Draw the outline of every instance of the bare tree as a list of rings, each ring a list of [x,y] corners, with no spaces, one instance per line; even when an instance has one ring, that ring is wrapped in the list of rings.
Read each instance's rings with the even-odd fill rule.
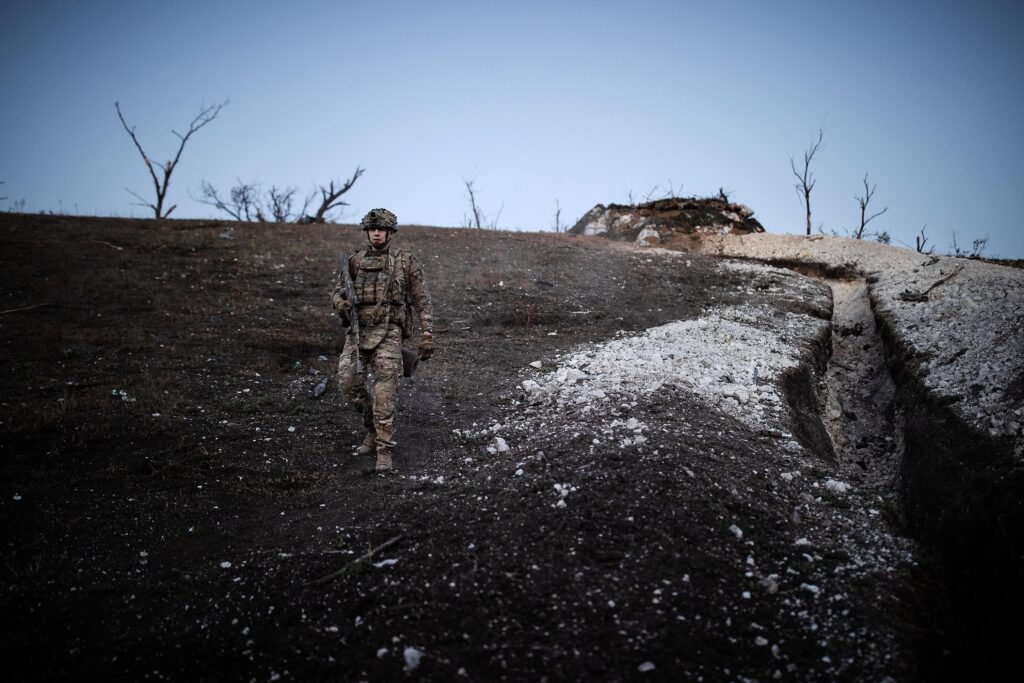
[[[228,200],[222,199],[213,185],[204,179],[201,183],[201,197],[193,199],[199,202],[216,208],[226,213],[237,221],[251,221],[258,218],[259,210],[259,186],[255,183],[244,183],[239,179],[237,185],[231,188]]]
[[[643,203],[648,203],[652,201],[655,194],[659,189],[659,185],[656,184],[651,187],[643,198]]]
[[[291,222],[305,215],[310,200],[307,196],[299,210],[293,211],[297,188],[280,188],[272,185],[267,194],[265,205],[274,222],[281,223]]]
[[[554,219],[554,231],[558,233],[562,232],[567,226],[561,222],[560,215],[561,215],[560,204],[559,200],[556,197],[556,209]]]
[[[318,186],[321,201],[316,212],[313,216],[305,216],[301,222],[314,223],[324,223],[327,212],[341,206],[348,206],[347,202],[341,201],[340,197],[348,192],[365,170],[357,166],[353,174],[348,180],[336,187],[333,179],[328,186]],[[316,197],[316,191],[312,196],[306,200],[307,203]]]
[[[794,186],[804,203],[806,211],[806,235],[811,235],[812,224],[811,219],[811,213],[810,196],[816,181],[810,170],[811,164],[816,154],[824,148],[823,141],[823,129],[819,129],[816,141],[812,143],[804,153],[802,171],[798,171],[792,156],[790,157],[791,169],[798,182]]]
[[[472,214],[472,216],[467,216],[464,222],[464,227],[474,227],[477,229],[482,229],[482,212],[476,201],[476,194],[474,186],[475,180],[464,179],[463,180],[466,189]]]
[[[221,103],[203,107],[190,123],[188,130],[184,135],[172,130],[173,134],[179,138],[179,146],[173,159],[161,164],[155,164],[146,153],[140,143],[135,133],[135,127],[128,125],[119,107],[119,103],[115,101],[115,109],[124,128],[142,157],[153,182],[155,194],[155,199],[154,203],[148,202],[132,190],[124,189],[141,201],[140,205],[152,208],[156,219],[168,217],[177,205],[173,205],[164,212],[163,208],[171,176],[179,161],[184,148],[191,136],[203,127],[215,119],[223,107],[230,102],[226,99]],[[155,167],[160,169],[163,178],[158,177]]]
[[[681,198],[684,184],[680,184],[678,188],[675,187],[672,179],[668,179],[668,188],[664,197],[666,199],[677,199]]]
[[[464,177],[463,182],[467,191],[467,197],[470,203],[471,215],[464,216],[463,227],[481,229],[497,229],[499,220],[503,209],[503,204],[493,218],[489,219],[487,215],[478,204],[476,195],[477,191],[474,185],[476,179],[465,179]]]
[[[876,190],[876,184],[869,187],[868,174],[866,173],[863,179],[864,191],[864,196],[854,196],[860,208],[860,224],[854,235],[855,239],[861,239],[864,234],[867,224],[887,211],[888,207],[883,208],[882,210],[866,217],[866,210]]]
[[[987,237],[976,239],[972,241],[972,247],[969,252],[966,248],[962,248],[958,246],[955,230],[952,234],[952,256],[973,259],[979,259],[986,248],[989,238]]]
[[[931,255],[934,251],[934,246],[930,247],[926,250],[926,246],[928,239],[925,235],[926,224],[921,229],[919,235],[915,236],[915,248],[918,253]]]
[[[244,183],[239,179],[238,184],[231,188],[228,199],[222,198],[216,188],[204,180],[201,185],[201,196],[193,199],[198,202],[211,206],[226,213],[236,221],[249,221],[285,223],[297,221],[304,216],[311,198],[306,198],[299,209],[295,210],[297,188],[272,186],[262,196],[259,183]]]

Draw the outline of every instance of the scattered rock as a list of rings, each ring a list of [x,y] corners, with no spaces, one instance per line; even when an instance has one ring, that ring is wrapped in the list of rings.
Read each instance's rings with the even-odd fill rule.
[[[406,647],[403,652],[403,656],[408,669],[413,670],[417,668],[421,663],[423,652],[413,647]]]

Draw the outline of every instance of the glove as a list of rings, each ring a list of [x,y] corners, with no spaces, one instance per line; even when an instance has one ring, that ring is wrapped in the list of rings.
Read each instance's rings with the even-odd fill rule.
[[[433,338],[431,332],[423,332],[417,349],[420,360],[428,360],[432,355],[435,349]]]
[[[351,316],[353,308],[352,303],[341,294],[335,294],[332,298],[332,304],[335,310],[345,319],[351,319]]]

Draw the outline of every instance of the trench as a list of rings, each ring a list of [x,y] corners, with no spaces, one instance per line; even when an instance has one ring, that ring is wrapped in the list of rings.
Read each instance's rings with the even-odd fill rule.
[[[822,411],[822,420],[831,438],[837,460],[844,466],[845,474],[860,484],[887,491],[894,489],[903,447],[895,426],[895,386],[887,369],[885,347],[877,327],[870,301],[867,282],[860,279],[826,281],[832,289],[833,301],[831,352],[826,372]]]
[[[785,264],[830,286],[833,296],[831,351],[819,397],[819,412],[842,474],[858,485],[868,486],[894,503],[893,521],[921,547],[920,568],[908,589],[911,627],[918,631],[916,659],[921,680],[1001,680],[1015,668],[1024,608],[1024,469],[1014,461],[1011,441],[975,432],[922,385],[912,359],[891,322],[874,310],[868,282],[860,278]]]

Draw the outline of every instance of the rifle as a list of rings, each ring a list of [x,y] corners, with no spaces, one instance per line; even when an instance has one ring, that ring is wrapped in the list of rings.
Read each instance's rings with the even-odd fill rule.
[[[343,256],[341,265],[344,281],[344,290],[345,298],[351,303],[352,307],[351,313],[349,317],[349,329],[347,334],[352,337],[352,341],[355,348],[355,370],[357,374],[362,374],[363,370],[362,363],[359,352],[360,336],[358,310],[358,302],[349,271],[349,258]]]

